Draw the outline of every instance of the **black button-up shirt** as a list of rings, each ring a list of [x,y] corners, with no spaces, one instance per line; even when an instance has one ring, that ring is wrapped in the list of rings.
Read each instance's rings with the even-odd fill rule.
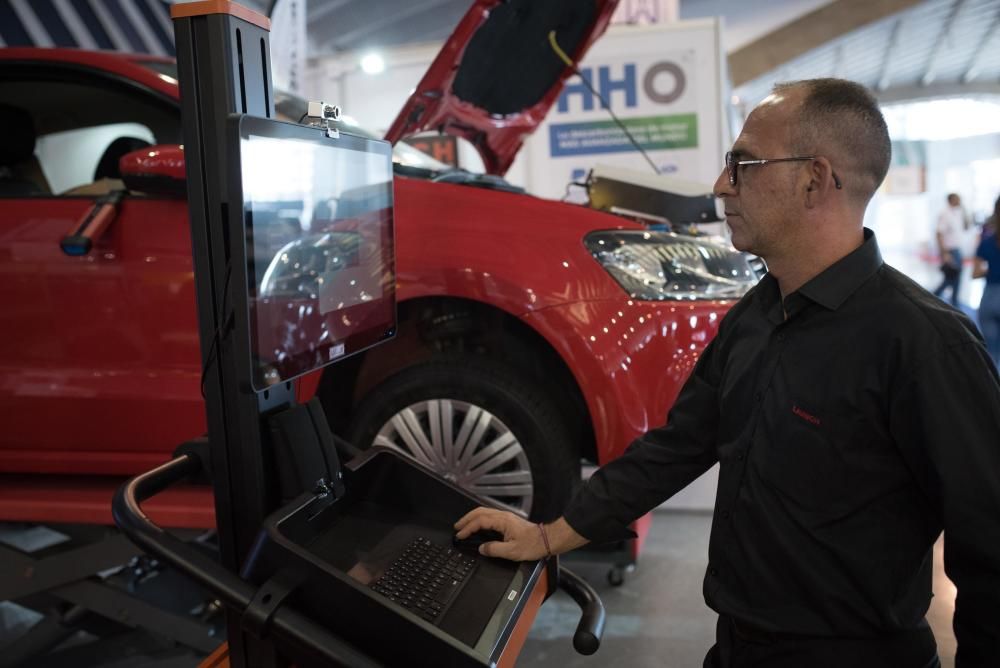
[[[577,532],[596,543],[629,536],[627,525],[677,492],[718,461],[721,465],[704,592],[712,609],[768,631],[824,636],[874,636],[920,626],[931,599],[933,542],[945,530],[945,569],[959,590],[954,624],[961,660],[1000,666],[1000,382],[974,323],[883,262],[874,235],[867,229],[863,245],[782,300],[776,279],[767,275],[727,315],[668,415],[667,425],[639,437],[623,456],[601,468],[574,498],[564,517]]]

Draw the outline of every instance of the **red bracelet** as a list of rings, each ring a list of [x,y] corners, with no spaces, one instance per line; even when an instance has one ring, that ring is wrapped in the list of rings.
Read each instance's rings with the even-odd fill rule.
[[[553,557],[550,547],[549,543],[544,527],[543,523],[539,522],[537,525],[541,535],[546,551],[546,557],[549,558]]]

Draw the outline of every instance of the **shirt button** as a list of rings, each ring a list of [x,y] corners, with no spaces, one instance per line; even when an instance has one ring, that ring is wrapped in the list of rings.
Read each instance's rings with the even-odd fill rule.
[[[719,576],[718,575],[718,569],[713,567],[709,569],[709,574],[713,577]]]
[[[727,510],[725,510],[720,513],[722,519],[727,520],[728,520],[730,516],[730,512]]]
[[[736,455],[736,459],[739,461],[743,461],[746,455],[742,452],[738,452]]]
[[[762,399],[762,393],[757,391],[754,395],[754,400],[759,403]]]
[[[786,338],[784,333],[780,333],[777,335],[777,339],[779,342],[783,342],[785,339]]]

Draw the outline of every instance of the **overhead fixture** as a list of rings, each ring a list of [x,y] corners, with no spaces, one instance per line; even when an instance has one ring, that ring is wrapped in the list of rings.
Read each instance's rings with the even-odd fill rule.
[[[363,71],[370,75],[378,74],[384,71],[385,67],[385,63],[382,57],[376,53],[369,53],[362,57],[360,64]]]
[[[944,141],[976,136],[1000,133],[1000,99],[986,97],[965,97],[915,101],[887,105],[882,109],[892,140],[928,141]]]

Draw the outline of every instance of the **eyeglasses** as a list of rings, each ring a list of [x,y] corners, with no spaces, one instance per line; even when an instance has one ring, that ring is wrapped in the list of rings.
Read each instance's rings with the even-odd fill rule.
[[[813,160],[817,156],[788,157],[784,158],[741,160],[739,158],[739,153],[730,151],[725,154],[725,163],[730,184],[733,188],[737,185],[738,169],[740,166],[753,165],[763,165],[771,163]],[[835,185],[837,189],[842,189],[842,184],[836,174],[831,172]]]

